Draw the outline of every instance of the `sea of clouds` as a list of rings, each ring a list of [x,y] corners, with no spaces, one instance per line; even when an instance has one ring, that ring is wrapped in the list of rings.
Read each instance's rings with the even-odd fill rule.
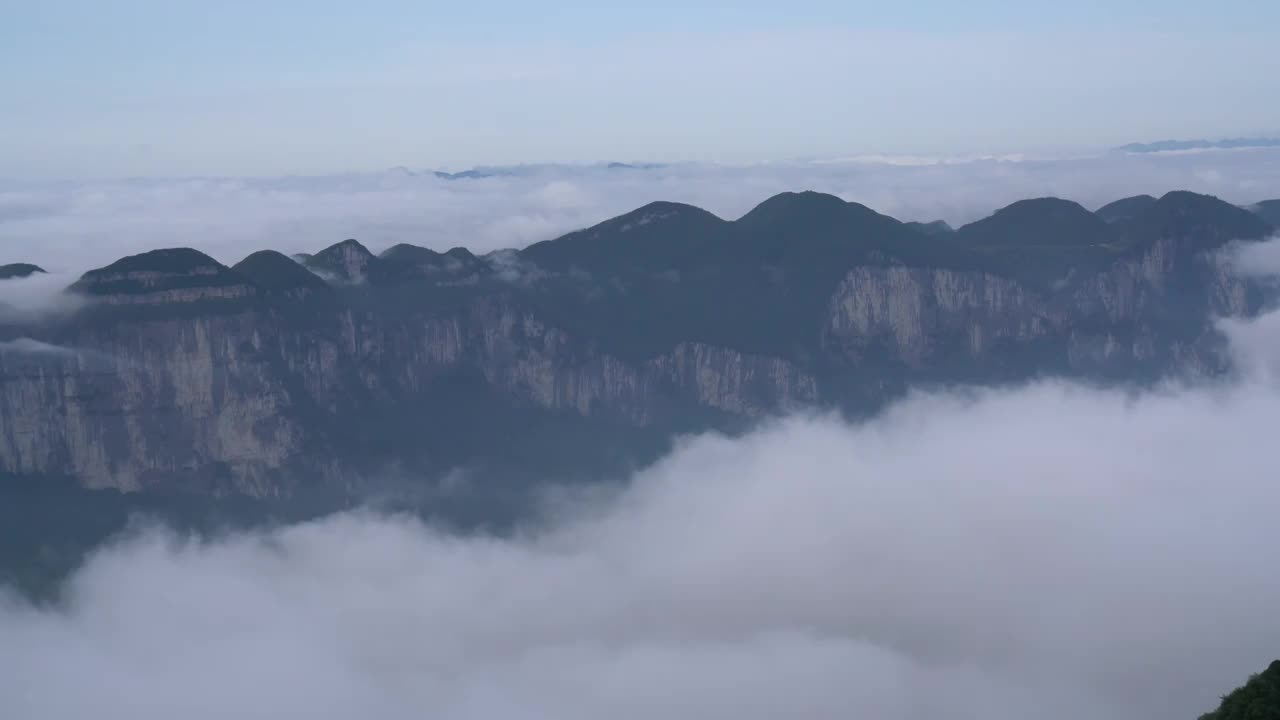
[[[0,601],[0,718],[375,718],[384,719],[793,718],[1131,720],[1193,718],[1280,653],[1280,578],[1273,559],[1280,535],[1275,429],[1280,413],[1280,313],[1222,323],[1240,374],[1214,383],[1127,393],[1062,382],[912,396],[860,425],[821,415],[785,418],[737,440],[713,435],[692,438],[610,498],[559,503],[545,521],[509,537],[456,535],[406,517],[357,512],[290,527],[197,540],[154,527],[138,529],[98,550],[70,580],[61,605],[38,608],[12,594]]]

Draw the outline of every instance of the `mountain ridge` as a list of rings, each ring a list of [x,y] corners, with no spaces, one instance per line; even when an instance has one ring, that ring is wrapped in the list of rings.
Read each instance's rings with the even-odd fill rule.
[[[670,231],[669,222],[692,223],[695,230],[742,227],[798,235],[800,243],[812,240],[814,228],[795,228],[794,221],[819,222],[858,218],[865,226],[851,225],[834,229],[849,234],[867,230],[866,222],[876,230],[911,230],[926,237],[945,238],[954,235],[959,242],[980,248],[1018,244],[1101,244],[1118,241],[1107,225],[1146,216],[1180,202],[1212,203],[1218,213],[1236,211],[1235,228],[1241,239],[1257,238],[1276,227],[1270,216],[1280,211],[1280,200],[1258,202],[1250,209],[1237,208],[1212,196],[1174,190],[1159,199],[1144,194],[1115,201],[1092,213],[1072,201],[1049,197],[1017,201],[956,230],[944,222],[902,222],[864,206],[823,192],[782,192],[763,201],[736,220],[726,220],[693,205],[659,200],[592,226],[535,243],[523,249],[489,253],[513,253],[529,259],[557,262],[557,256],[612,249],[592,246],[593,241],[630,232],[641,241],[649,239],[644,226],[654,224],[656,230]],[[453,262],[473,262],[481,259],[462,246],[443,252],[402,242],[376,255],[357,240],[349,238],[312,253],[295,255],[294,262],[323,278],[350,283],[364,282],[371,266],[380,260],[413,265],[446,266]],[[258,252],[229,267],[193,248],[176,247],[158,249],[122,258],[103,267],[89,270],[69,290],[95,293],[94,284],[109,275],[133,272],[163,272],[219,275],[234,268]],[[0,273],[16,278],[45,271],[37,266],[23,262],[0,266]],[[1035,232],[1052,229],[1046,236],[1023,233],[1006,225],[1021,220],[1041,225]],[[955,243],[937,243],[941,257],[955,250]],[[1153,233],[1129,229],[1131,241]],[[751,248],[737,246],[718,250],[744,251]],[[288,257],[271,250],[263,250],[281,258]],[[1244,218],[1257,218],[1251,227]],[[1186,212],[1175,208],[1163,214]],[[1090,218],[1102,219],[1103,223],[1090,223]],[[775,223],[782,230],[770,230]]]
[[[1175,372],[1216,373],[1227,368],[1210,320],[1217,315],[1248,315],[1262,305],[1265,289],[1232,274],[1215,252],[1227,242],[1264,239],[1274,229],[1255,215],[1213,197],[1173,192],[1128,219],[1107,223],[1067,200],[1009,206],[1023,231],[996,228],[996,242],[962,243],[950,233],[933,235],[864,206],[820,193],[777,194],[734,221],[679,203],[656,203],[529,248],[476,255],[461,247],[442,252],[401,243],[376,255],[352,238],[297,258],[260,250],[229,267],[192,248],[136,254],[86,273],[67,290],[87,298],[84,310],[48,320],[0,323],[0,341],[23,336],[78,352],[35,357],[0,352],[0,475],[66,479],[86,487],[278,497],[316,490],[354,490],[387,475],[429,477],[463,467],[492,487],[522,487],[538,478],[601,478],[655,458],[680,432],[734,431],[797,407],[868,413],[913,386],[1014,381],[1052,374],[1137,383]],[[1063,218],[1098,236],[1064,237]],[[80,363],[80,349],[101,361]]]

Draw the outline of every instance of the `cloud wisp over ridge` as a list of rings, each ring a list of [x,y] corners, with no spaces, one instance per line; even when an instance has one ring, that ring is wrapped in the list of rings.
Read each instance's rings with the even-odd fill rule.
[[[474,718],[829,717],[852,714],[896,720],[948,717],[1131,720],[1194,716],[1280,648],[1280,579],[1265,557],[1280,539],[1280,486],[1274,482],[1273,428],[1280,411],[1280,313],[1222,325],[1242,372],[1214,385],[1170,385],[1137,395],[1053,381],[1008,388],[914,394],[876,418],[856,426],[825,416],[793,416],[741,438],[694,437],[609,500],[568,506],[543,525],[510,538],[455,536],[404,517],[355,512],[282,529],[197,541],[143,529],[102,549],[71,579],[63,606],[40,609],[13,598],[0,605],[0,714],[9,717],[280,717]]]
[[[0,354],[9,353],[32,355],[43,355],[59,357],[75,357],[77,350],[24,337],[11,340],[0,341]]]
[[[59,272],[55,273],[37,273],[24,278],[13,278],[0,281],[0,323],[7,320],[30,321],[46,320],[74,312],[84,306],[84,298],[63,291],[79,277],[73,273]]]

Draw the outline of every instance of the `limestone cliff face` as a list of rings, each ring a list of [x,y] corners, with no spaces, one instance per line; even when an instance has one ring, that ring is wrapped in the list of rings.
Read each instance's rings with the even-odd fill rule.
[[[410,401],[431,412],[433,386],[461,370],[474,371],[514,405],[639,426],[661,421],[665,406],[699,406],[751,418],[817,401],[816,381],[787,361],[689,342],[644,362],[628,362],[596,349],[513,304],[483,299],[453,315],[410,314],[393,321],[378,314],[345,309],[304,328],[292,327],[290,317],[266,307],[210,307],[200,314],[157,319],[100,321],[58,338],[62,352],[0,351],[0,469],[10,474],[73,477],[88,486],[136,490],[162,486],[221,493],[288,494],[301,482],[348,480],[361,472],[333,449],[349,417],[376,420],[381,409]],[[109,297],[103,305],[129,304]]]
[[[233,314],[116,325],[108,331],[75,336],[62,353],[0,352],[0,424],[0,454],[5,472],[76,477],[89,486],[136,490],[160,483],[206,488],[231,487],[256,494],[268,494],[278,489],[278,471],[300,448],[300,428],[282,411],[290,405],[290,392],[268,367],[253,314]]]
[[[699,343],[683,343],[645,362],[629,362],[593,349],[560,329],[548,326],[531,313],[486,303],[471,314],[474,339],[468,352],[492,384],[541,407],[586,415],[610,416],[637,423],[653,422],[656,405],[672,399],[748,417],[759,417],[772,412],[813,403],[818,399],[815,379],[787,361]],[[456,359],[464,355],[461,351],[452,354]]]
[[[814,405],[819,399],[816,379],[789,362],[778,358],[751,355],[700,343],[682,343],[671,352],[658,357],[646,364],[647,373],[659,381],[664,381],[693,396],[699,404],[730,413],[751,417],[759,417],[782,410],[792,410]]]
[[[989,353],[994,342],[1001,340],[1029,341],[1060,330],[1063,318],[1051,312],[1046,300],[1013,281],[983,273],[891,266],[854,268],[846,276],[833,295],[825,322],[823,338],[827,349],[855,362],[873,350],[885,351],[908,366],[920,367],[944,347],[960,346],[968,356],[981,358]]]
[[[1109,367],[1122,368],[1151,361],[1161,352],[1175,354],[1188,365],[1207,370],[1221,364],[1201,319],[1207,316],[1241,316],[1256,309],[1250,284],[1233,272],[1229,258],[1221,253],[1197,251],[1175,240],[1162,240],[1140,253],[1083,278],[1066,278],[1055,287],[1036,289],[1014,280],[977,272],[895,266],[854,268],[847,274],[831,298],[822,338],[827,350],[853,362],[876,352],[893,357],[909,367],[920,368],[944,356],[953,362],[958,355],[978,366],[993,361],[1013,345],[1054,347],[1064,370],[1093,371]],[[1171,337],[1170,324],[1192,323],[1192,335]]]

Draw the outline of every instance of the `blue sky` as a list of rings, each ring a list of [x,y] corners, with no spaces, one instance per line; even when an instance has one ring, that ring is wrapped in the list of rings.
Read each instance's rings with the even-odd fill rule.
[[[487,163],[630,160],[741,162],[868,153],[958,153],[1093,147],[1170,137],[1280,132],[1280,55],[1272,41],[1280,20],[1280,3],[1236,0],[1209,6],[1198,2],[924,2],[906,3],[656,0],[630,7],[578,0],[438,2],[286,0],[248,2],[0,0],[0,175],[15,177],[313,173],[404,165],[454,168]]]

